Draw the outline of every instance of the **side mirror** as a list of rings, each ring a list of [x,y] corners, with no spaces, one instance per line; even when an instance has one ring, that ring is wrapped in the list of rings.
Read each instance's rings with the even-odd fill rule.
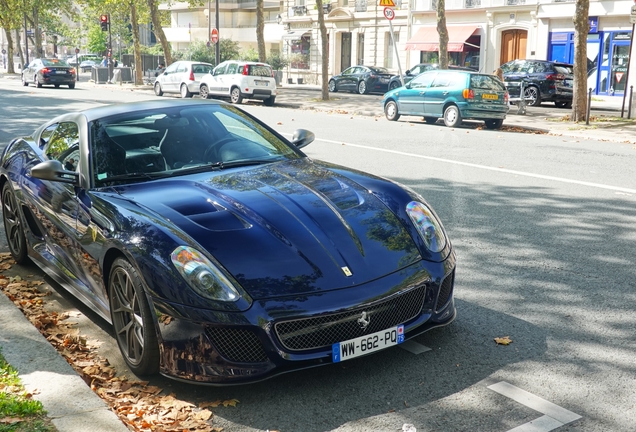
[[[50,160],[39,163],[30,169],[30,173],[31,177],[46,180],[77,185],[79,184],[79,176],[78,172],[65,170],[61,162],[57,160]]]
[[[411,82],[407,82],[409,83],[406,83],[404,87],[408,89],[412,88],[411,87]]]
[[[412,74],[410,70],[407,70],[405,74],[409,76]]]
[[[313,132],[303,129],[297,129],[294,133],[291,141],[298,149],[302,148],[306,146],[315,140],[315,135]]]

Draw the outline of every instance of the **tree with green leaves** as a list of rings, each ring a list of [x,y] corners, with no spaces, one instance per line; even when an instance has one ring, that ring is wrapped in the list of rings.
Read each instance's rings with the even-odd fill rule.
[[[437,22],[437,29],[439,36],[439,69],[447,69],[449,64],[448,53],[448,43],[449,39],[448,32],[446,24],[445,9],[445,0],[437,0],[436,14]]]
[[[584,120],[586,116],[587,106],[587,37],[589,30],[589,22],[588,18],[589,10],[589,0],[576,0],[573,21],[575,30],[574,39],[574,82],[572,112],[572,121],[577,122]]]
[[[11,32],[20,28],[21,27],[20,18],[22,14],[22,10],[19,6],[19,0],[0,0],[0,25],[5,31],[7,37],[8,47],[8,51],[7,51],[9,62],[7,70],[8,73],[15,73],[13,58],[14,54],[13,52],[14,40]]]

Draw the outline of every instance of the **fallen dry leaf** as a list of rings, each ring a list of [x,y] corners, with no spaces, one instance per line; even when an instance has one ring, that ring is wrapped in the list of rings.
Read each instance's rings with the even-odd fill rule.
[[[513,342],[509,337],[510,336],[506,336],[502,337],[494,338],[494,342],[495,341],[497,345],[508,345]]]

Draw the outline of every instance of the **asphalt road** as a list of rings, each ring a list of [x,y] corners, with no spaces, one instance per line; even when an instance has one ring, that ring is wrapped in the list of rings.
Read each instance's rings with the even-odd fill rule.
[[[458,267],[456,278],[457,320],[449,326],[416,338],[420,354],[397,348],[327,367],[285,375],[254,385],[218,389],[182,384],[158,377],[153,383],[189,401],[237,398],[239,406],[215,409],[215,424],[231,431],[276,430],[285,431],[400,431],[405,423],[416,425],[417,431],[507,431],[536,419],[535,431],[633,431],[636,424],[636,313],[636,256],[633,245],[636,238],[636,150],[632,145],[590,141],[578,142],[560,137],[507,133],[388,121],[380,118],[318,112],[248,105],[244,107],[289,137],[297,127],[315,131],[318,140],[304,149],[307,155],[385,176],[417,190],[432,204],[443,221],[457,251]],[[0,83],[0,142],[3,147],[15,135],[26,133],[56,113],[104,103],[155,97],[151,95],[110,88],[42,89],[24,87]],[[60,308],[77,307],[89,317],[82,325],[82,331],[103,341],[101,350],[122,370],[115,341],[107,335],[108,326],[62,292],[55,300]],[[493,338],[507,336],[514,342],[508,346],[496,345]],[[510,389],[506,396],[492,389]],[[6,250],[3,233],[1,249]]]

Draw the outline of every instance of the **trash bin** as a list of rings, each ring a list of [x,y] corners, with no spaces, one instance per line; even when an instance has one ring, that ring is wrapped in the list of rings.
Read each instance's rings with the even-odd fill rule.
[[[93,67],[91,70],[91,78],[96,84],[107,83],[109,80],[109,72],[108,67]]]

